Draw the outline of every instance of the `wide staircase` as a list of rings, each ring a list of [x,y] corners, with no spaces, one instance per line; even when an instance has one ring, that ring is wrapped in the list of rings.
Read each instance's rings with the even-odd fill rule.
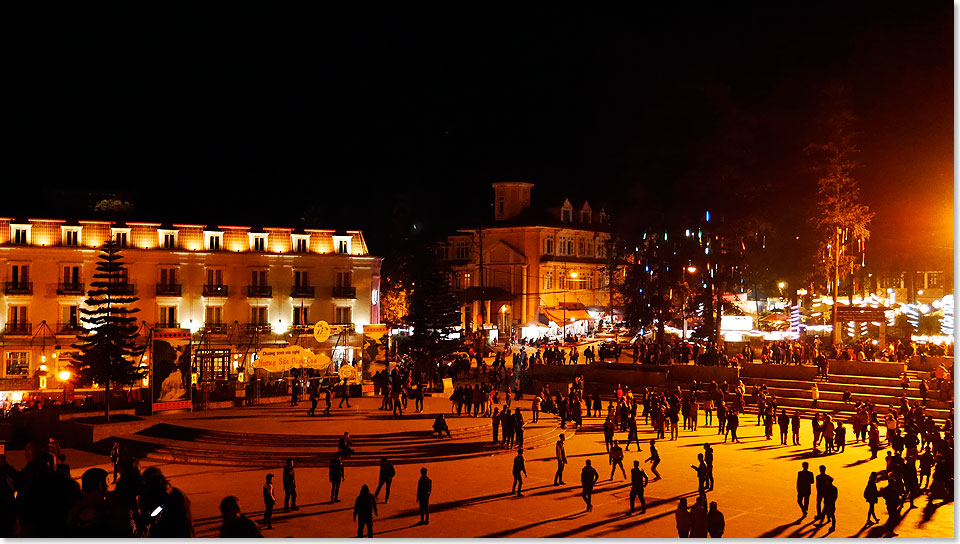
[[[748,396],[753,385],[766,385],[768,392],[776,398],[778,406],[790,409],[800,409],[807,412],[818,411],[826,413],[839,413],[846,416],[853,416],[856,400],[869,401],[875,405],[879,413],[885,414],[889,408],[896,408],[899,412],[901,395],[905,392],[910,406],[921,401],[919,386],[921,375],[928,378],[929,372],[909,371],[910,385],[905,391],[902,387],[900,378],[828,374],[827,379],[816,381],[819,389],[819,401],[814,409],[811,393],[813,381],[763,378],[744,376],[740,378],[747,387]],[[952,404],[938,400],[939,391],[928,392],[925,412],[936,420],[941,421],[952,419]],[[843,394],[846,390],[851,393],[851,402],[843,403]],[[748,410],[753,410],[754,406],[747,406]]]
[[[135,457],[172,463],[253,467],[281,467],[287,458],[292,458],[297,466],[327,466],[336,451],[340,435],[248,433],[213,430],[167,423],[160,423],[136,433],[121,436],[98,443],[96,448],[107,454],[115,438]],[[343,459],[346,466],[377,465],[382,457],[386,457],[396,464],[434,462],[490,455],[513,454],[512,450],[493,445],[490,417],[476,419],[477,425],[451,427],[451,437],[438,438],[435,433],[424,430],[402,431],[378,434],[351,434],[353,454]],[[525,423],[524,449],[553,445],[563,430],[557,427],[555,418],[547,417],[536,423]],[[569,438],[575,432],[568,428],[565,432]]]

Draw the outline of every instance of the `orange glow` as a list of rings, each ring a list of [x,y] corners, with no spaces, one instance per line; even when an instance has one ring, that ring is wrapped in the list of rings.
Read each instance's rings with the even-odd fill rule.
[[[698,269],[694,266],[688,266],[686,269],[688,273],[695,273],[697,270]]]
[[[49,232],[39,232],[35,230],[32,234],[33,243],[40,246],[47,246],[52,244],[52,237]]]

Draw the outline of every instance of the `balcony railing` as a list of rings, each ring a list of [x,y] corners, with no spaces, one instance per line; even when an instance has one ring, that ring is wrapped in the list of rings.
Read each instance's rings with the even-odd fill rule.
[[[57,335],[74,335],[79,333],[84,329],[80,323],[67,322],[65,323],[57,323]]]
[[[332,289],[332,298],[357,299],[356,291],[356,287],[352,286],[334,286]]]
[[[294,324],[292,327],[291,332],[295,334],[305,334],[309,333],[313,330],[313,326],[305,324]]]
[[[226,334],[227,330],[227,323],[204,323],[204,332],[211,334]]]
[[[168,296],[177,297],[181,296],[182,292],[182,284],[168,284],[156,284],[156,296]]]
[[[291,287],[291,298],[314,298],[315,294],[315,290],[314,286],[302,285],[295,285]]]
[[[207,297],[228,297],[228,286],[220,284],[212,284],[210,285],[203,285],[202,296]]]
[[[32,335],[32,323],[26,322],[8,322],[3,330],[6,335]]]
[[[11,282],[9,281],[5,283],[4,293],[7,295],[32,295],[33,289],[33,283],[20,281],[16,282]]]
[[[60,295],[83,295],[85,291],[84,290],[84,283],[80,282],[72,282],[70,283],[58,283],[57,294]]]
[[[156,322],[155,324],[155,328],[180,328],[180,323],[178,322],[172,322],[169,321],[165,322]]]
[[[133,296],[135,293],[135,284],[128,282],[123,282],[121,283],[113,284],[112,286],[116,293],[120,295]]]
[[[257,334],[255,333],[267,334],[271,333],[272,329],[271,325],[267,323],[246,323],[245,326],[245,330],[247,334]]]
[[[266,285],[249,285],[247,291],[247,296],[250,298],[263,298],[272,297],[272,286]]]

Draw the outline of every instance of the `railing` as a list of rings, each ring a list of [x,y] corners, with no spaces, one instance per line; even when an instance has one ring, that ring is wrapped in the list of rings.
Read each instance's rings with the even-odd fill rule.
[[[182,290],[182,285],[180,284],[161,283],[156,285],[156,296],[170,296],[177,297],[181,296]]]
[[[111,285],[117,294],[131,296],[135,294],[135,284],[128,282],[124,282],[120,283],[112,284]]]
[[[9,335],[28,335],[32,334],[32,323],[26,322],[7,322],[4,329],[4,334]]]
[[[58,295],[84,295],[84,284],[82,283],[70,282],[72,283],[58,283],[57,292]]]
[[[332,286],[332,298],[357,299],[356,291],[356,287],[352,286]]]
[[[180,328],[180,323],[178,322],[171,322],[167,321],[169,322],[156,322],[155,324],[155,328]]]
[[[77,334],[81,332],[83,328],[80,323],[66,322],[68,323],[57,323],[57,335],[72,335]]]
[[[296,324],[292,326],[291,332],[295,334],[307,334],[312,332],[314,326],[303,324]]]
[[[262,334],[267,334],[271,333],[272,329],[271,325],[267,323],[246,323],[245,326],[245,330],[247,334],[254,334],[258,332]]]
[[[291,298],[314,298],[315,294],[315,290],[314,286],[300,285],[295,285],[291,287]]]
[[[227,330],[227,323],[204,323],[204,331],[210,334],[226,334]]]
[[[213,285],[203,285],[202,296],[207,297],[228,297],[228,286],[220,284],[215,284]]]
[[[249,285],[247,291],[247,296],[251,298],[257,298],[272,297],[272,286],[266,285]]]
[[[9,281],[5,283],[4,293],[8,295],[32,295],[33,289],[33,283],[20,281],[16,282],[11,282]]]

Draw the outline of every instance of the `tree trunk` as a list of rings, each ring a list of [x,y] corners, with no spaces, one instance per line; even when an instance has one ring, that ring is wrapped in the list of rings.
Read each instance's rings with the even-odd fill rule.
[[[110,387],[111,383],[108,377],[105,386],[105,398],[104,396],[105,404],[105,420],[108,424],[110,421]]]
[[[836,309],[837,309],[839,282],[839,267],[840,245],[840,231],[838,227],[835,232],[833,252],[834,256],[832,286],[832,299],[833,303],[831,312],[832,334],[833,345],[836,346],[840,343],[840,333]]]

